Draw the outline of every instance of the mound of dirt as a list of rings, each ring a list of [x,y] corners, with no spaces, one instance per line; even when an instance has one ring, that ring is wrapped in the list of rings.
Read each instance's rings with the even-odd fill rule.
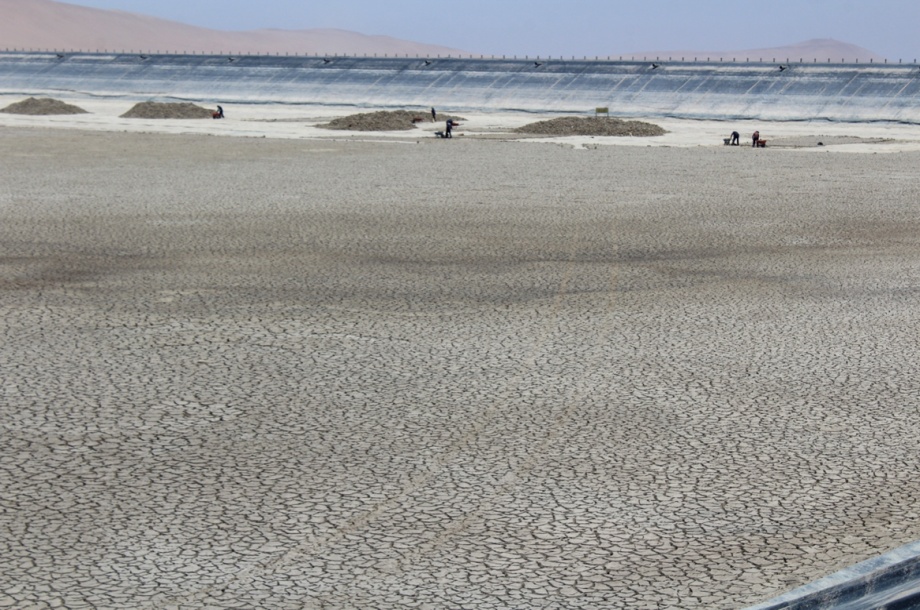
[[[517,133],[556,136],[622,136],[645,137],[664,135],[667,131],[657,125],[633,120],[629,121],[615,118],[587,117],[562,117],[529,124],[513,130]]]
[[[10,105],[0,111],[4,113],[26,115],[67,115],[88,113],[87,111],[76,106],[57,100],[49,98],[38,98],[30,97],[30,98]]]
[[[399,110],[394,111],[381,111],[369,113],[362,113],[339,118],[318,126],[327,129],[358,131],[397,131],[414,129],[416,123],[430,122],[430,114],[426,112]],[[438,122],[445,122],[448,118],[457,121],[462,120],[461,118],[448,115],[439,115]]]
[[[121,118],[164,119],[199,119],[212,118],[213,111],[201,107],[191,103],[168,103],[144,102],[136,104],[131,110],[121,115]]]

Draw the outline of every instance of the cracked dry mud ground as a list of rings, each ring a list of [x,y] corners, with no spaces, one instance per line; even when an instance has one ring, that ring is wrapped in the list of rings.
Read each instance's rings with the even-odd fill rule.
[[[920,273],[918,155],[845,155],[763,150],[603,148],[581,152],[553,145],[473,141],[412,144],[290,141],[4,129],[0,145],[0,423],[0,608],[739,608],[920,537],[918,291]]]

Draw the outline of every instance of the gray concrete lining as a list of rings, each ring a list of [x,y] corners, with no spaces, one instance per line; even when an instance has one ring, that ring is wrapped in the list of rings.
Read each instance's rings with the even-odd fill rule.
[[[62,58],[54,53],[0,53],[0,93],[38,95],[59,92],[132,99],[189,100],[204,102],[351,105],[376,108],[433,106],[463,111],[593,112],[597,106],[607,107],[614,116],[662,117],[723,120],[757,119],[779,121],[823,120],[849,122],[887,121],[920,124],[920,85],[916,64],[845,64],[781,59],[746,62],[686,62],[614,61],[545,59],[541,61],[461,58],[382,58],[336,57],[325,61],[315,57],[239,56],[229,63],[226,56],[184,55],[157,55],[68,53]]]
[[[901,547],[878,557],[865,561],[765,602],[748,608],[745,610],[838,610],[907,609],[920,607],[920,541]]]

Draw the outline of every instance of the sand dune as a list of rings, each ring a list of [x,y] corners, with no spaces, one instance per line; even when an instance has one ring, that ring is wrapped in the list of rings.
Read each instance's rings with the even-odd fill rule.
[[[462,51],[442,46],[402,40],[386,36],[374,36],[336,29],[282,30],[269,29],[238,32],[218,31],[127,12],[89,8],[48,0],[0,0],[0,11],[5,16],[0,22],[0,48],[18,49],[107,50],[118,51],[173,52],[342,54],[457,55]]]
[[[443,56],[476,53],[443,46],[337,29],[318,29],[296,30],[268,29],[232,32],[208,29],[134,13],[84,7],[51,0],[0,0],[0,10],[4,16],[0,23],[0,49],[9,49],[223,53],[282,53],[313,54]],[[610,55],[634,58],[739,59],[793,61],[797,60],[882,62],[884,57],[856,45],[831,39],[815,39],[792,45],[758,49],[721,51],[715,50],[680,50],[644,51],[625,54],[613,51]]]

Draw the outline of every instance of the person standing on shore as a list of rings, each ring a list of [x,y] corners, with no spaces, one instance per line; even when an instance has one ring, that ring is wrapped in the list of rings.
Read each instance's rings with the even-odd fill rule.
[[[436,111],[434,107],[432,107],[431,110],[432,122],[436,122],[437,120],[437,115]]]
[[[752,139],[753,140],[752,147],[757,147],[760,136],[759,131],[755,131],[753,134]]]
[[[453,123],[452,119],[448,119],[446,122],[446,127],[445,138],[452,138],[452,129]]]

